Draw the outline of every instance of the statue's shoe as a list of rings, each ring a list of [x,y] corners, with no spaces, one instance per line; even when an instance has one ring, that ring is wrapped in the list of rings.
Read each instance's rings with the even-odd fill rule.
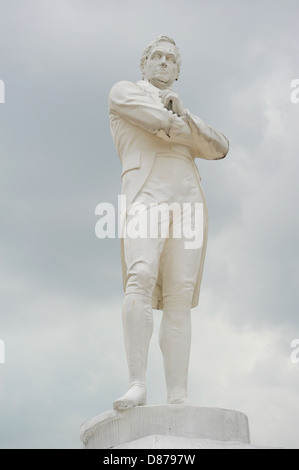
[[[141,406],[146,405],[146,390],[144,386],[142,385],[132,385],[126,393],[120,398],[116,400],[113,404],[114,409],[119,411],[124,410],[131,408],[135,406]]]

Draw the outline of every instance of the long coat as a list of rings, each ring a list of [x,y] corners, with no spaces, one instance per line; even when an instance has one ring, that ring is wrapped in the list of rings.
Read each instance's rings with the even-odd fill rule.
[[[109,95],[109,107],[111,131],[117,151],[122,163],[122,194],[126,196],[127,208],[131,204],[148,177],[154,162],[156,154],[161,152],[170,155],[183,154],[191,158],[201,191],[200,176],[194,158],[200,158],[212,160],[224,158],[228,152],[229,144],[225,136],[192,114],[187,111],[186,116],[180,117],[165,108],[159,96],[160,90],[146,81],[142,80],[136,83],[125,81],[118,82],[112,88]],[[204,201],[204,209],[205,218],[201,261],[199,266],[192,302],[194,308],[198,303],[207,239],[207,213],[206,204]],[[152,304],[153,308],[163,309],[161,286],[157,284],[153,293]],[[124,290],[126,285],[127,271],[124,255],[123,238],[121,246]]]

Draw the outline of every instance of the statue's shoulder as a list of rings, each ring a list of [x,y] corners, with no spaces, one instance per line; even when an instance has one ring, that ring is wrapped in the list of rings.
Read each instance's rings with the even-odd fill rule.
[[[110,91],[110,95],[112,95],[115,93],[120,93],[127,92],[127,91],[139,89],[138,82],[136,83],[130,81],[126,81],[125,80],[117,82],[113,85]]]
[[[115,83],[111,89],[109,94],[108,101],[110,110],[112,110],[120,104],[129,99],[136,100],[140,99],[140,95],[144,94],[143,89],[136,83],[129,81],[120,81]]]

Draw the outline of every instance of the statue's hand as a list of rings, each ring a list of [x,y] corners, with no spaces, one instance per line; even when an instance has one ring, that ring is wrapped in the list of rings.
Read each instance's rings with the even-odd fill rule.
[[[182,101],[177,93],[173,92],[174,91],[167,89],[169,90],[165,90],[160,93],[161,100],[164,105],[165,108],[172,111],[179,116],[185,115],[186,111]]]

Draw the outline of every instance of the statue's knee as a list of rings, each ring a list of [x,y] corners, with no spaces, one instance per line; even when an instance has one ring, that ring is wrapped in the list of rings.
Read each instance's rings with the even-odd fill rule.
[[[146,294],[151,295],[155,284],[156,279],[150,266],[144,265],[133,271],[135,272],[128,273],[127,287],[127,291],[133,291]]]
[[[182,285],[170,290],[164,297],[164,303],[165,305],[174,306],[189,307],[191,308],[191,305],[194,291],[194,287],[189,285],[187,286]]]

